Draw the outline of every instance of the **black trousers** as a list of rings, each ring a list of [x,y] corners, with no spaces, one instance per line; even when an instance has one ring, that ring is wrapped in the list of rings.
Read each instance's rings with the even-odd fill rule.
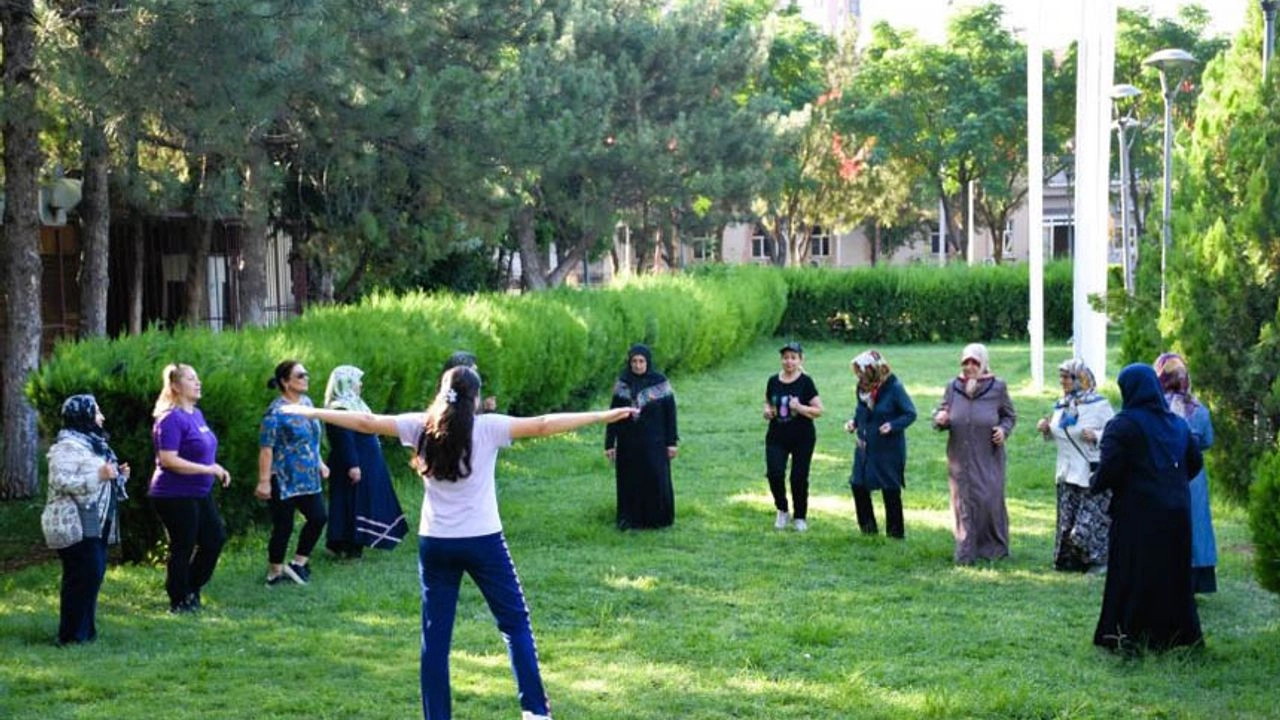
[[[814,438],[804,438],[788,442],[766,442],[766,474],[776,509],[781,512],[788,512],[785,478],[788,456],[791,461],[790,485],[794,509],[792,515],[794,519],[806,519],[807,513],[810,466],[815,444]]]
[[[192,594],[198,594],[212,576],[226,540],[226,530],[213,498],[211,494],[198,498],[152,498],[152,503],[169,536],[169,553],[167,565],[166,589],[172,607],[182,603]]]
[[[885,508],[887,536],[902,539],[905,532],[901,489],[886,489],[882,491]],[[856,516],[859,527],[864,534],[877,534],[878,530],[870,490],[857,486],[852,486],[852,492],[855,503]]]
[[[63,569],[60,591],[60,620],[57,640],[59,644],[91,642],[96,638],[96,612],[98,597],[105,573],[107,556],[107,543],[105,538],[87,538],[72,546],[57,550]],[[103,532],[104,537],[109,531],[109,525]]]
[[[268,559],[270,564],[280,564],[284,562],[288,543],[293,531],[295,509],[304,516],[304,524],[299,536],[295,553],[300,556],[309,557],[320,537],[327,522],[327,513],[321,492],[291,497],[287,499],[280,499],[278,486],[273,479],[272,486],[272,496],[268,503],[272,526],[272,530],[268,545]]]

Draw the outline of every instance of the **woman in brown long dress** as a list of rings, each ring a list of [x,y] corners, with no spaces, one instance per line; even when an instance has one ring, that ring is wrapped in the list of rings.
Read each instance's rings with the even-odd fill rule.
[[[955,563],[971,564],[977,559],[999,559],[1009,555],[1007,511],[1005,501],[1006,469],[1005,443],[1016,422],[1016,414],[1005,383],[990,372],[987,348],[980,344],[969,344],[962,353],[960,374],[947,385],[942,402],[933,417],[934,428],[949,432],[947,451],[951,503],[955,516]]]

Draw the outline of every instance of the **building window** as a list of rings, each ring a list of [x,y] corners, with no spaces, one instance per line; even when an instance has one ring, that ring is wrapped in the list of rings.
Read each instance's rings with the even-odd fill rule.
[[[705,237],[693,238],[690,243],[691,251],[693,260],[698,261],[710,262],[715,260],[715,243],[711,238]]]
[[[826,229],[819,227],[814,227],[810,237],[810,256],[816,258],[826,258],[831,256],[831,237],[829,233]]]
[[[1045,231],[1045,258],[1050,259],[1069,259],[1073,256],[1074,233],[1074,217],[1068,216],[1061,217],[1045,217],[1043,226]]]
[[[771,259],[773,256],[773,241],[761,226],[756,226],[751,239],[751,257],[754,259]]]

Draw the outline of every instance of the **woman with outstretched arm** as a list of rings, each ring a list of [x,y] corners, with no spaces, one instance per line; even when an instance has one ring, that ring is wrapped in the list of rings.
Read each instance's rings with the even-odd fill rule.
[[[633,417],[636,410],[627,406],[599,412],[561,413],[523,419],[496,413],[481,414],[481,377],[469,367],[456,367],[443,374],[436,396],[425,412],[390,415],[329,410],[300,405],[284,406],[281,411],[338,425],[359,432],[398,437],[403,445],[415,448],[414,468],[423,476],[424,494],[419,532],[419,566],[422,595],[421,687],[424,718],[450,717],[449,650],[461,577],[468,573],[481,591],[507,644],[524,718],[550,718],[549,706],[541,678],[527,604],[504,536],[496,498],[494,473],[498,451],[516,439],[552,435],[596,423],[611,423]]]

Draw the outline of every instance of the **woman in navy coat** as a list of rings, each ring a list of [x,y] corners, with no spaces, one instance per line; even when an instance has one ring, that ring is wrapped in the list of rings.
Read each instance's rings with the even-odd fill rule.
[[[881,490],[884,499],[887,536],[900,539],[904,537],[904,524],[901,492],[905,484],[906,442],[905,431],[916,419],[916,410],[907,392],[879,351],[869,350],[854,358],[851,364],[857,383],[856,415],[846,423],[845,430],[855,434],[857,441],[850,483],[859,527],[864,534],[878,534],[878,529],[871,498],[871,490]]]

